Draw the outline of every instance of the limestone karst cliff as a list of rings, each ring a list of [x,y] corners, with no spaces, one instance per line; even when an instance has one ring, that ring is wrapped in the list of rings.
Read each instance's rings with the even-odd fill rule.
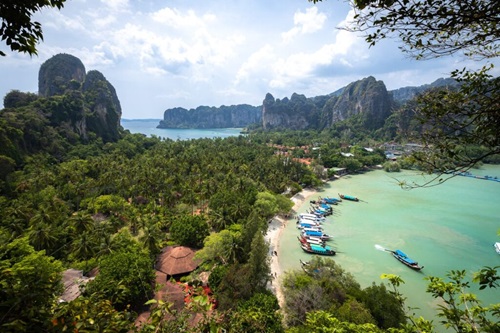
[[[120,122],[122,113],[121,106],[116,91],[110,82],[106,80],[103,74],[95,70],[87,72],[81,60],[74,56],[67,54],[57,54],[46,61],[41,65],[38,78],[39,96],[46,98],[61,96],[53,101],[59,102],[62,98],[66,105],[57,107],[49,114],[53,124],[60,124],[64,123],[71,127],[79,136],[86,140],[90,132],[106,141],[116,141],[120,136],[121,127]]]
[[[309,98],[303,95],[295,93],[289,98],[276,98],[268,92],[263,100],[262,106],[256,107],[248,105],[223,106],[219,108],[204,106],[188,110],[181,108],[168,109],[164,113],[164,119],[160,121],[159,128],[210,128],[233,127],[245,127],[253,124],[257,124],[266,130],[277,129],[286,129],[303,130],[307,129],[320,130],[331,127],[336,123],[356,117],[356,123],[368,130],[375,130],[383,127],[386,120],[397,105],[415,97],[419,93],[434,87],[453,84],[452,79],[440,79],[430,84],[417,87],[406,87],[391,91],[388,91],[383,81],[378,80],[370,76],[348,84],[348,85],[329,94]]]
[[[256,123],[260,123],[261,119],[261,108],[245,104],[215,107],[200,106],[195,109],[188,110],[183,108],[179,108],[167,109],[164,113],[164,117],[157,128],[241,128]]]

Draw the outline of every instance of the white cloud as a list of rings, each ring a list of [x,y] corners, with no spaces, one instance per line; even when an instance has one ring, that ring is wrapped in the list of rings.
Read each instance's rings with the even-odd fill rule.
[[[129,1],[127,0],[100,0],[101,4],[110,9],[114,11],[122,12],[123,11],[128,11],[129,9]]]
[[[282,33],[282,38],[285,43],[291,42],[295,36],[299,35],[310,34],[314,33],[322,29],[327,18],[327,16],[323,13],[319,13],[317,7],[310,7],[312,8],[307,8],[305,12],[299,11],[295,13],[294,18],[294,27],[286,32]]]
[[[237,72],[236,77],[235,84],[239,84],[241,82],[247,80],[251,76],[261,75],[265,73],[262,72],[270,69],[266,68],[266,64],[270,63],[276,56],[274,53],[273,47],[269,44],[266,44],[258,50],[249,56],[247,60],[241,65]]]
[[[306,1],[274,0],[272,4],[260,1],[214,1],[153,0],[143,1],[109,0],[73,0],[66,2],[63,10],[47,9],[37,13],[34,18],[43,25],[44,41],[38,46],[39,56],[31,58],[26,55],[10,54],[0,61],[0,72],[10,79],[0,81],[0,98],[12,89],[31,91],[36,90],[39,65],[57,53],[70,53],[81,59],[87,70],[96,69],[102,72],[116,89],[122,104],[124,118],[152,117],[156,111],[158,117],[167,108],[177,106],[189,108],[201,105],[214,105],[247,103],[259,106],[268,91],[280,98],[296,92],[310,97],[330,93],[353,81],[372,75],[392,89],[401,85],[429,83],[447,73],[453,68],[460,68],[470,63],[453,63],[454,58],[441,62],[418,62],[406,60],[390,39],[370,49],[363,39],[352,33],[331,28],[352,20],[354,13],[347,5],[334,2],[323,2],[313,6]],[[1,43],[2,50],[8,49]]]

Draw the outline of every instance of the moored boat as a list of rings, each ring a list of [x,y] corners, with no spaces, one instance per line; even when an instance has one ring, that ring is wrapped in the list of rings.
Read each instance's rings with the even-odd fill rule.
[[[305,219],[299,218],[296,223],[299,224],[301,223],[306,224],[316,225],[320,226],[325,221],[318,221]]]
[[[321,246],[313,244],[305,243],[301,243],[301,247],[305,252],[313,254],[324,255],[332,256],[336,254],[337,253],[328,246]]]
[[[317,227],[309,226],[311,227],[306,227],[302,228],[302,231],[307,232],[323,232],[323,231],[322,227]]]
[[[321,197],[319,198],[325,202],[325,203],[330,204],[337,204],[343,200],[340,199],[331,197],[321,198]]]
[[[424,268],[424,266],[420,266],[417,262],[408,257],[405,253],[400,250],[394,250],[396,251],[391,251],[393,255],[396,259],[404,264],[409,267],[415,270],[420,270]]]
[[[308,238],[304,236],[298,236],[298,238],[299,242],[303,243],[307,243],[312,244],[323,246],[325,245],[325,241],[318,238]]]
[[[325,233],[318,231],[312,231],[304,230],[303,232],[302,230],[302,235],[307,236],[317,237],[323,240],[327,240],[331,239],[331,236]]]
[[[359,199],[358,198],[354,196],[341,194],[339,192],[339,196],[341,199],[353,201],[359,201]]]
[[[323,231],[323,228],[320,226],[305,224],[297,224],[297,228],[302,230],[317,231]]]
[[[301,220],[309,220],[318,222],[322,222],[326,220],[326,218],[322,216],[318,216],[314,214],[302,213],[303,214],[299,214],[298,219]]]
[[[499,255],[500,253],[500,242],[498,242],[494,243],[495,252],[496,251]]]
[[[312,242],[316,244],[325,244],[327,240],[325,239],[320,238],[320,237],[304,235],[306,234],[302,233],[299,239],[302,238],[310,242]]]

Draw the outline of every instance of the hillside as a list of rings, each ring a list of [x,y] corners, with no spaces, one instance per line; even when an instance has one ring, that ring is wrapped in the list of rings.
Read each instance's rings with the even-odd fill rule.
[[[120,124],[122,111],[119,99],[113,86],[100,72],[93,70],[86,72],[85,66],[78,58],[68,54],[58,54],[49,59],[41,65],[38,78],[39,94],[26,93],[15,90],[8,93],[4,98],[4,109],[0,111],[0,123],[2,131],[0,133],[0,160],[9,161],[8,165],[21,165],[25,157],[33,154],[45,152],[56,158],[62,158],[71,146],[78,143],[87,143],[98,139],[104,142],[114,142],[121,138],[123,130]]]

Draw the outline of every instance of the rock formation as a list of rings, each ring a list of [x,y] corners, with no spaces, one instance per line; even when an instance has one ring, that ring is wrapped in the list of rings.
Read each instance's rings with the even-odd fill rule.
[[[62,98],[56,99],[55,103],[63,103],[50,112],[51,123],[55,125],[66,124],[84,140],[88,139],[89,132],[93,132],[104,141],[115,141],[120,138],[122,129],[120,123],[122,111],[118,97],[114,88],[106,79],[103,74],[95,70],[86,73],[83,63],[77,58],[68,54],[58,54],[44,62],[40,68],[39,75],[39,96],[47,98],[62,96]]]
[[[157,127],[160,128],[241,128],[256,123],[260,123],[261,119],[261,108],[244,104],[238,105],[216,107],[200,106],[195,109],[188,110],[183,108],[179,108],[167,109],[164,113],[164,118]]]

